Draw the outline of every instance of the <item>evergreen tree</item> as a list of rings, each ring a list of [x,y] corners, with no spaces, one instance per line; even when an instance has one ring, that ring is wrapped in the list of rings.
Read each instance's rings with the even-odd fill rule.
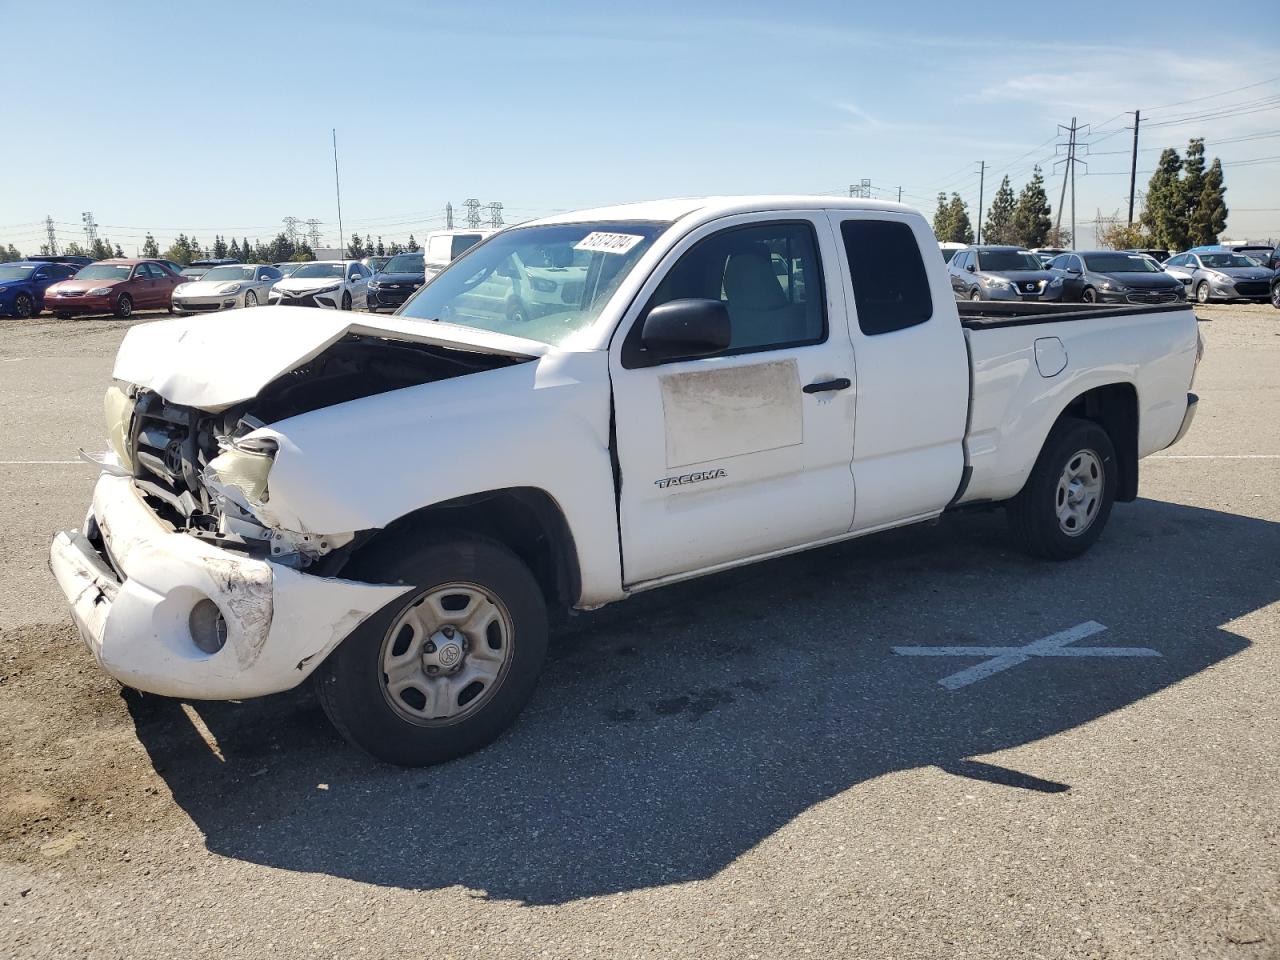
[[[222,259],[228,257],[228,247],[224,239],[221,235],[216,235],[212,251],[213,258]]]
[[[410,233],[407,244],[405,249],[409,252],[417,252],[420,248],[412,234]]]
[[[1221,161],[1216,157],[1202,179],[1201,193],[1196,208],[1189,221],[1188,238],[1190,245],[1208,245],[1217,243],[1219,235],[1225,230],[1228,211],[1225,201],[1225,187]]]
[[[233,238],[227,252],[228,257],[238,260],[243,260],[240,245],[234,236]]]
[[[1044,179],[1039,165],[1033,168],[1033,178],[1027,183],[1019,194],[1012,218],[1010,242],[1026,247],[1042,247],[1046,245],[1052,227],[1051,210],[1044,184]]]
[[[116,255],[113,247],[109,241],[102,238],[95,238],[90,245],[88,255],[95,260],[99,260],[108,259]]]
[[[376,256],[382,256],[386,255],[386,250],[381,236],[377,237],[376,250]]]
[[[158,258],[160,255],[158,244],[153,235],[148,231],[142,246],[142,255],[146,257]]]
[[[1011,187],[1008,175],[1004,176],[987,213],[987,220],[984,226],[984,242],[995,244],[1012,244],[1017,242],[1013,232],[1013,222],[1016,204],[1015,195]]]
[[[393,241],[386,250],[389,256],[394,256],[404,252],[403,246],[397,241]]]
[[[1141,222],[1157,246],[1172,250],[1184,250],[1187,246],[1187,230],[1183,215],[1182,193],[1179,178],[1183,163],[1176,150],[1170,148],[1163,150],[1149,182]]]
[[[316,258],[313,250],[307,241],[303,241],[296,246],[295,251],[291,259],[297,261],[314,261]]]
[[[256,257],[254,249],[250,244],[247,237],[244,237],[241,244],[242,257],[246,262],[251,260],[254,262],[266,262]]]
[[[364,247],[365,251],[365,256],[370,256],[374,255],[374,244],[371,235],[366,234]]]
[[[0,248],[0,263],[6,262],[10,262],[22,259],[22,257],[12,243],[8,243],[7,248]]]
[[[1179,189],[1183,221],[1187,226],[1188,232],[1200,202],[1204,186],[1205,168],[1204,143],[1203,138],[1193,138],[1189,142],[1183,161],[1182,177],[1179,183]]]
[[[346,256],[351,259],[362,259],[366,254],[364,245],[358,233],[353,233],[351,240],[347,247]]]
[[[967,208],[958,194],[953,192],[948,205],[949,210],[950,230],[949,234],[945,239],[949,241],[970,244],[974,243],[974,233]]]
[[[119,258],[123,258],[125,255],[121,246],[118,242],[115,246],[115,257]]]
[[[947,242],[951,231],[951,210],[944,192],[939,192],[936,203],[936,208],[933,220],[933,230],[939,242]],[[410,240],[414,240],[411,235]]]

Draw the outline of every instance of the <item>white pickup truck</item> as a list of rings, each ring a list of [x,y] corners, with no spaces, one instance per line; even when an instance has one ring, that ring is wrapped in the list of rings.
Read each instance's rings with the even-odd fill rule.
[[[130,687],[181,698],[234,699],[286,690],[314,675],[322,705],[348,740],[381,759],[409,766],[439,762],[486,744],[510,724],[532,692],[544,660],[550,612],[597,607],[675,581],[932,518],[965,505],[1004,505],[1014,534],[1033,555],[1064,559],[1085,551],[1101,533],[1114,502],[1136,498],[1139,460],[1179,440],[1195,413],[1191,388],[1202,345],[1189,306],[1071,308],[1019,303],[956,305],[936,240],[921,214],[896,204],[808,196],[657,201],[557,216],[498,233],[465,253],[388,318],[276,307],[140,325],[127,332],[105,400],[110,446],[84,528],[55,537],[50,562],[87,644],[106,671]],[[511,314],[492,300],[525,284],[493,280],[582,264],[537,311]]]

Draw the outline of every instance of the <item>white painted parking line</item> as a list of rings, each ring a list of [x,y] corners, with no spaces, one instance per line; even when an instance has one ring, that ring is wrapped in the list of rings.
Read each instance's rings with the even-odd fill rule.
[[[77,459],[75,460],[0,460],[0,466],[52,465],[78,465],[99,466]]]
[[[1072,647],[1068,645],[1086,637],[1105,631],[1106,627],[1094,621],[1090,621],[1032,642],[1024,646],[894,646],[893,653],[904,656],[981,657],[990,658],[981,663],[943,678],[937,683],[950,690],[955,690],[1037,657],[1162,657],[1161,653],[1151,648],[1139,647]]]

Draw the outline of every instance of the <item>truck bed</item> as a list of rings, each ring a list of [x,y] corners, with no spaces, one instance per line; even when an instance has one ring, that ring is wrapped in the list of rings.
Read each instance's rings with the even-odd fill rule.
[[[1047,323],[1055,323],[1113,317],[1119,314],[1146,315],[1191,309],[1194,305],[1186,301],[1155,305],[1133,304],[1019,302],[1015,301],[959,301],[957,306],[962,326],[969,329],[985,329]]]

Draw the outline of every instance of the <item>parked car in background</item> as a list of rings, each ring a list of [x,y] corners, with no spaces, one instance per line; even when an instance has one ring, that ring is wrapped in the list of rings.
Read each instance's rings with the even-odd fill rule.
[[[1120,252],[1141,254],[1148,256],[1155,260],[1158,264],[1162,264],[1170,258],[1170,251],[1166,249],[1156,248],[1148,248],[1144,249],[1132,248]]]
[[[1165,264],[1165,269],[1182,283],[1190,296],[1203,304],[1215,301],[1246,300],[1264,302],[1270,298],[1271,282],[1275,275],[1274,271],[1260,266],[1244,255],[1227,250],[1187,252],[1170,258]]]
[[[1196,253],[1228,250],[1251,258],[1262,266],[1275,270],[1278,265],[1277,260],[1280,253],[1274,245],[1267,243],[1235,243],[1229,241],[1211,246],[1193,247],[1188,252]]]
[[[37,316],[44,307],[46,290],[54,283],[73,277],[81,267],[73,263],[25,261],[0,263],[0,316],[27,318]]]
[[[24,258],[27,262],[56,263],[66,264],[74,266],[78,269],[96,261],[91,257],[79,255],[45,255],[34,255]]]
[[[283,276],[280,270],[268,264],[237,264],[211,267],[199,280],[183,283],[176,288],[173,295],[173,312],[180,314],[216,311],[226,309],[255,307],[267,303],[270,290]]]
[[[433,232],[427,235],[423,249],[426,279],[429,279],[442,270],[446,265],[476,244],[497,231],[493,229],[450,230]]]
[[[298,269],[308,262],[314,261],[287,261],[274,264],[275,267],[281,271],[282,277],[286,277],[290,276]]]
[[[171,301],[173,290],[184,280],[161,261],[151,259],[113,258],[92,263],[79,270],[73,278],[55,283],[46,290],[44,305],[62,320],[80,314],[109,313],[121,318],[129,317],[135,309],[172,309]]]
[[[211,268],[203,266],[188,265],[180,269],[179,273],[182,278],[189,281],[199,280]]]
[[[366,307],[369,270],[359,261],[313,261],[301,263],[289,276],[277,281],[270,291],[269,302],[274,305],[308,306],[347,310]]]
[[[1111,250],[1065,252],[1049,262],[1049,269],[1063,281],[1063,298],[1069,301],[1148,304],[1169,303],[1185,299],[1186,295],[1183,285],[1146,254]]]
[[[371,275],[378,274],[393,255],[370,255],[361,259],[360,262],[369,269]]]
[[[380,271],[369,280],[367,292],[367,309],[375,313],[380,310],[397,308],[425,282],[424,256],[422,252],[398,254],[390,258]]]
[[[939,242],[939,246],[945,263],[949,263],[960,250],[966,249],[968,245],[963,243],[947,241],[948,242]]]
[[[954,296],[961,300],[1056,301],[1062,300],[1063,286],[1061,277],[1047,270],[1036,255],[1028,250],[1012,246],[981,245],[972,247],[958,253],[949,263],[949,275]]]

